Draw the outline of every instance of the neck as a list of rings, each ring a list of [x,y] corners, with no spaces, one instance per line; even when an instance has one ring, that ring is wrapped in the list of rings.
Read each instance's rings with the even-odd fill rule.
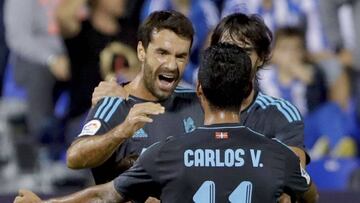
[[[241,107],[241,111],[245,110],[247,108],[251,105],[255,98],[254,99],[255,95],[255,91],[253,88],[250,94],[242,103]]]
[[[104,12],[101,10],[98,9],[94,11],[91,17],[91,20],[93,25],[96,29],[102,33],[111,35],[116,34],[119,30],[120,29],[117,17],[115,17],[111,15],[106,12]]]
[[[213,110],[207,109],[209,110],[204,110],[205,115],[204,116],[204,125],[208,125],[226,123],[239,123],[240,121],[240,116],[239,112],[227,111],[221,110],[217,110],[211,109]]]
[[[128,84],[124,87],[127,92],[131,92],[131,96],[132,95],[141,99],[147,100],[150,101],[158,101],[158,98],[156,97],[152,94],[150,92],[145,86],[144,82],[143,75],[144,74],[140,73],[134,78],[136,79],[133,80]]]

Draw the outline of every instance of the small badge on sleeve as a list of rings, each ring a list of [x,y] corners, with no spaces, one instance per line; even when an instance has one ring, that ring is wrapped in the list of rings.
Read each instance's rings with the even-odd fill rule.
[[[84,125],[84,126],[80,134],[79,133],[79,137],[85,135],[95,135],[100,128],[101,126],[101,122],[98,120],[92,120],[90,121]]]
[[[229,135],[228,132],[216,132],[215,134],[215,138],[218,139],[228,139]]]

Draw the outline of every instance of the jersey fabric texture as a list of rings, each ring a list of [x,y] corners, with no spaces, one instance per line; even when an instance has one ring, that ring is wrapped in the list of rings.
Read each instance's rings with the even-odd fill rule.
[[[137,131],[132,138],[123,143],[113,156],[112,156],[103,164],[99,167],[92,169],[96,184],[100,184],[110,181],[123,171],[116,166],[120,160],[129,155],[135,154],[139,155],[143,150],[152,144],[171,136],[178,135],[182,133],[188,133],[194,130],[198,126],[203,125],[203,112],[194,91],[179,87],[171,97],[162,103],[166,109],[165,114],[153,117],[154,119],[153,123],[145,125],[145,127]],[[303,141],[304,127],[302,119],[298,110],[287,101],[270,97],[258,92],[255,99],[248,109],[241,112],[241,124],[255,130],[269,138],[276,138],[287,145],[302,148],[304,147]],[[120,98],[108,97],[99,102],[89,113],[86,123],[96,120],[100,122],[102,126],[92,134],[101,135],[107,132],[124,121],[131,107],[137,103],[148,102],[135,97],[130,97],[129,101],[124,101]]]
[[[182,134],[191,132],[198,126],[203,125],[197,121],[202,121],[203,114],[199,108],[197,98],[193,90],[178,87],[169,99],[159,103],[165,107],[165,114],[154,116],[152,124],[147,124],[139,130],[129,139],[124,142],[113,155],[105,163],[98,167],[92,169],[93,174],[96,184],[106,183],[114,179],[121,172],[117,165],[124,157],[135,154],[139,155],[143,149],[154,143],[176,134]],[[116,97],[107,97],[98,102],[98,103],[90,112],[86,120],[87,120],[82,132],[79,136],[101,135],[109,131],[123,122],[131,108],[136,104],[146,102],[148,101],[135,97],[132,96],[126,101]],[[93,125],[87,125],[95,122],[98,126],[94,132],[89,131]]]
[[[286,100],[277,98],[271,97],[260,92],[258,92],[256,98],[250,106],[246,109],[242,111],[241,116],[241,124],[253,129],[269,138],[276,138],[284,143],[289,146],[293,146],[301,148],[304,148],[304,125],[302,117],[300,113],[297,108]]]
[[[133,167],[114,180],[114,187],[124,197],[141,202],[149,196],[159,198],[163,202],[200,202],[204,203],[225,202],[250,202],[254,203],[275,202],[285,190],[290,196],[307,191],[310,180],[306,172],[301,169],[299,160],[295,154],[284,145],[266,137],[246,127],[232,124],[216,125],[201,127],[189,134],[178,137],[173,137],[149,147],[139,158]]]

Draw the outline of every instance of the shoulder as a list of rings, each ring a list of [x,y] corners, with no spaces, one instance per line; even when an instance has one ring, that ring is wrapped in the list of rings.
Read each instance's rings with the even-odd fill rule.
[[[92,118],[95,119],[104,120],[102,121],[108,122],[114,114],[114,113],[120,109],[120,107],[124,105],[124,101],[122,98],[118,97],[105,97],[97,103],[95,107],[92,109],[91,110]]]
[[[176,87],[174,91],[174,94],[178,96],[186,96],[191,97],[196,96],[196,92],[195,89],[194,89],[190,87],[180,86],[180,85]]]
[[[286,155],[287,159],[295,160],[299,162],[300,162],[299,158],[298,157],[292,150],[289,146],[280,140],[276,138],[269,139],[269,141],[275,146],[279,153],[284,154]]]
[[[179,86],[178,85],[174,91],[173,95],[173,99],[178,100],[180,100],[186,102],[197,102],[198,100],[198,98],[195,90],[191,88]]]
[[[256,112],[261,114],[263,113],[270,114],[267,116],[269,116],[281,119],[286,121],[290,123],[298,121],[302,121],[302,118],[300,113],[298,109],[292,104],[288,101],[283,99],[272,97],[259,92],[255,100],[252,105],[247,111],[247,113]]]

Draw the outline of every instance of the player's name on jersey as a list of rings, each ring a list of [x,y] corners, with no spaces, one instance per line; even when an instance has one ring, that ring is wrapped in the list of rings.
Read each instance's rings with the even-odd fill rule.
[[[184,165],[187,167],[241,167],[245,165],[245,161],[243,157],[246,156],[251,156],[251,166],[255,168],[264,167],[264,165],[261,161],[261,155],[262,151],[257,149],[250,149],[246,150],[239,148],[237,149],[189,149],[185,150],[184,155]]]

